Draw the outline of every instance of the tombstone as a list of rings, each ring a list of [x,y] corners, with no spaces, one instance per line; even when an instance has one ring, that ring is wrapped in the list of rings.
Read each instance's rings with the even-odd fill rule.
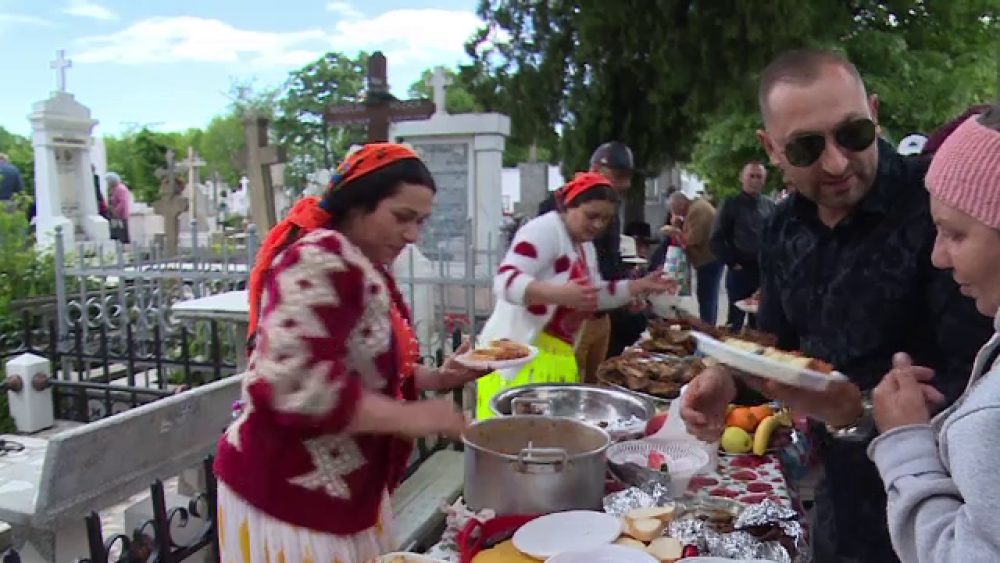
[[[461,247],[482,250],[497,246],[503,221],[502,178],[502,158],[506,138],[510,133],[510,120],[508,116],[494,113],[449,115],[444,111],[446,78],[443,72],[437,72],[434,78],[435,105],[438,110],[429,120],[395,123],[391,130],[394,141],[409,143],[422,158],[434,176],[438,188],[434,212],[424,232],[429,234],[421,239],[421,250],[427,252],[437,247],[441,239],[459,240],[465,238],[467,222],[472,221],[472,240],[462,240]]]
[[[431,261],[414,245],[408,245],[392,265],[392,271],[399,285],[400,292],[410,309],[413,317],[413,325],[418,341],[425,347],[432,346],[434,342],[435,324],[435,298],[433,285],[426,283],[418,284],[411,281],[416,278],[425,279],[433,279],[438,275]]]
[[[187,158],[179,163],[180,167],[187,172],[188,178],[184,193],[189,203],[189,208],[182,218],[183,223],[181,231],[188,232],[193,222],[198,232],[209,232],[209,223],[207,215],[209,211],[209,197],[200,182],[200,169],[208,164],[189,146]]]
[[[244,119],[246,148],[237,155],[237,161],[247,174],[251,214],[259,232],[264,233],[271,229],[278,221],[274,203],[274,190],[271,173],[271,166],[286,161],[286,152],[283,146],[269,146],[268,131],[269,120],[262,117]]]
[[[128,224],[130,239],[133,245],[148,247],[155,242],[160,235],[166,235],[166,222],[164,216],[158,214],[154,208],[141,201],[134,201],[131,205]]]
[[[177,168],[173,150],[167,150],[165,154],[166,167],[155,170],[155,175],[161,179],[161,197],[152,206],[154,212],[163,218],[163,229],[166,240],[165,252],[167,256],[176,256],[178,251],[180,227],[179,221],[181,214],[188,210],[188,200],[181,195],[184,190],[184,183],[179,175],[182,171]]]
[[[188,200],[177,194],[171,189],[167,188],[168,184],[165,180],[161,188],[161,198],[152,204],[153,210],[163,218],[164,232],[166,240],[165,252],[167,256],[176,256],[178,252],[180,227],[180,217],[188,208]]]
[[[32,127],[32,142],[34,149],[36,196],[36,238],[43,247],[54,243],[55,228],[62,227],[63,242],[70,247],[78,240],[101,242],[110,240],[109,224],[99,213],[97,200],[95,196],[91,162],[92,132],[98,121],[91,118],[90,109],[75,100],[74,96],[65,90],[65,70],[72,65],[61,50],[51,67],[57,70],[57,88],[48,99],[35,104],[28,118]]]
[[[518,164],[520,199],[518,206],[518,211],[532,218],[537,212],[539,204],[549,197],[549,164],[532,159],[528,162]]]

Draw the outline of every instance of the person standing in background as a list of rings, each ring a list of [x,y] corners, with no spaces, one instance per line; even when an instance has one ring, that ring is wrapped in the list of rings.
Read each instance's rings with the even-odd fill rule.
[[[132,196],[130,191],[127,186],[123,183],[119,175],[113,172],[109,172],[106,177],[106,181],[110,192],[111,210],[111,236],[113,240],[118,240],[127,245],[130,241],[128,227],[128,219],[130,211]]]
[[[760,288],[760,273],[758,259],[761,233],[776,204],[768,197],[760,193],[766,182],[767,173],[760,161],[746,163],[741,172],[742,192],[724,200],[712,228],[710,243],[712,251],[727,267],[726,286],[728,301],[727,325],[731,330],[740,331],[743,327],[746,314],[734,305],[738,301],[749,298]],[[755,320],[751,316],[747,323],[752,329]]]
[[[710,249],[710,236],[716,213],[712,205],[702,198],[691,199],[679,190],[670,196],[670,209],[673,216],[683,221],[683,228],[670,225],[663,227],[663,232],[678,241],[684,249],[696,277],[696,294],[699,307],[699,315],[702,320],[717,325],[719,288],[723,266]]]
[[[24,182],[21,173],[16,166],[10,163],[8,155],[4,153],[0,153],[0,201],[11,201],[16,193],[24,193]]]

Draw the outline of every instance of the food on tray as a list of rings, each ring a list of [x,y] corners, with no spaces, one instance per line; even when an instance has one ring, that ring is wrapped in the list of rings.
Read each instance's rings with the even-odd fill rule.
[[[477,348],[468,353],[468,358],[475,361],[503,361],[514,360],[524,358],[531,354],[531,349],[524,345],[508,339],[498,339],[490,342],[488,346],[481,348]]]
[[[725,344],[755,354],[760,355],[791,366],[810,370],[825,374],[831,374],[834,370],[832,365],[821,360],[808,357],[798,352],[790,352],[779,350],[772,345],[763,343],[746,338],[744,334],[739,337],[726,337],[722,339]]]
[[[725,422],[726,428],[720,441],[720,447],[728,453],[735,454],[746,453],[752,451],[758,455],[764,455],[772,443],[787,436],[779,430],[792,427],[791,413],[786,410],[777,413],[770,405],[765,404],[751,407],[730,405]]]
[[[613,543],[637,549],[646,552],[661,562],[674,562],[681,558],[682,546],[676,539],[663,536],[663,532],[674,519],[678,509],[674,504],[662,507],[653,507],[633,509],[621,517],[622,528],[623,534]]]
[[[679,540],[669,537],[661,537],[652,541],[646,548],[646,552],[654,557],[662,563],[673,563],[683,558],[683,546]]]
[[[734,501],[726,501],[718,499],[709,500],[701,500],[688,504],[678,518],[683,519],[697,519],[703,521],[714,530],[720,533],[729,533],[734,531],[736,519],[743,506]]]
[[[598,368],[598,379],[604,383],[624,387],[628,389],[667,399],[673,399],[679,395],[679,389],[707,367],[702,360],[693,358],[671,358],[649,354],[637,351],[628,351],[622,355],[605,360]]]

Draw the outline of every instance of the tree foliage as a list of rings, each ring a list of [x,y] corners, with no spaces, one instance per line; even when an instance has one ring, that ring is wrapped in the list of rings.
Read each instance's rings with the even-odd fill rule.
[[[0,126],[0,152],[7,154],[10,159],[10,163],[19,169],[24,181],[26,194],[31,196],[35,194],[34,177],[34,154],[32,144],[29,138],[10,132]]]
[[[694,153],[696,169],[714,183],[736,176],[747,157],[763,158],[754,138],[756,77],[760,70],[779,52],[804,46],[844,46],[851,57],[859,56],[863,72],[879,69],[889,98],[892,89],[901,94],[919,93],[928,99],[904,101],[894,94],[885,104],[890,115],[908,115],[886,122],[888,130],[905,129],[911,119],[934,123],[968,100],[976,90],[971,77],[982,75],[982,57],[972,46],[992,57],[996,54],[981,47],[991,34],[980,17],[995,10],[996,0],[962,0],[928,3],[918,0],[885,2],[826,0],[804,3],[787,0],[758,3],[724,0],[701,2],[674,0],[620,0],[612,6],[597,0],[481,0],[478,12],[486,24],[466,47],[474,61],[464,69],[480,100],[497,100],[531,136],[562,129],[561,150],[565,171],[581,170],[594,146],[613,138],[631,145],[640,168],[654,173],[670,163],[689,161]],[[639,196],[642,176],[637,175],[635,195]],[[968,81],[966,86],[955,87],[955,79]]]

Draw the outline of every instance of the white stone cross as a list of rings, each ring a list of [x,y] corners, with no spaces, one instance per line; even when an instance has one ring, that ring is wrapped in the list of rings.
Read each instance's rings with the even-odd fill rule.
[[[452,84],[452,78],[446,73],[446,69],[442,66],[438,66],[431,77],[426,80],[426,85],[430,86],[433,90],[433,101],[435,105],[435,114],[443,114],[447,113],[446,106],[446,87]]]
[[[72,61],[65,56],[65,50],[57,50],[57,59],[50,63],[50,68],[57,71],[57,90],[61,92],[66,92],[66,69],[71,68],[72,66]]]
[[[239,184],[240,184],[241,190],[247,190],[250,182],[248,177],[243,175],[240,179]]]
[[[195,191],[199,182],[199,168],[207,166],[207,162],[202,159],[193,148],[189,146],[187,158],[179,164],[187,168],[188,174],[188,184],[190,193],[191,205],[191,213],[192,221],[197,215],[197,197]]]

